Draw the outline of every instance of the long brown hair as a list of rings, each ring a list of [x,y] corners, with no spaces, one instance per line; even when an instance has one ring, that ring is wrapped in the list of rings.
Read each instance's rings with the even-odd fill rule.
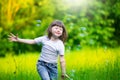
[[[61,36],[59,37],[60,41],[61,39],[64,43],[67,38],[67,33],[64,25],[62,21],[58,20],[56,20],[52,22],[49,26],[47,30],[48,34],[48,38],[50,39],[52,35],[52,31],[51,31],[53,26],[58,26],[62,28],[63,28],[63,32]]]

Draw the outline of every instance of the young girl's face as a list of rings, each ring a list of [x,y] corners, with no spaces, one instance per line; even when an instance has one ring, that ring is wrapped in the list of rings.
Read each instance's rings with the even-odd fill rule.
[[[53,36],[58,38],[59,37],[61,36],[63,32],[63,28],[58,26],[53,26],[51,30],[52,30],[52,34]]]

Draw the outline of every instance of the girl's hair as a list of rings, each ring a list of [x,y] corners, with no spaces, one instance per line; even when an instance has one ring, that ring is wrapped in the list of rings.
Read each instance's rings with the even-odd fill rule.
[[[54,26],[58,26],[63,28],[63,32],[61,36],[59,37],[60,41],[61,39],[64,43],[67,38],[67,33],[64,25],[62,21],[58,20],[56,20],[52,22],[49,26],[47,30],[48,34],[48,38],[50,39],[52,35],[52,27]]]

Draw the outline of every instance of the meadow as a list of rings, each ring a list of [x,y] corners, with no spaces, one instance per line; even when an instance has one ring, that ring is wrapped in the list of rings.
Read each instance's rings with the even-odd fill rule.
[[[120,48],[113,48],[115,49],[109,48],[83,48],[83,49],[76,51],[66,51],[65,60],[66,58],[66,67],[67,73],[70,77],[72,79],[65,79],[68,80],[120,80],[120,51],[119,53]],[[36,67],[36,63],[40,55],[38,52],[34,52],[34,53],[29,52],[25,54],[23,54],[23,53],[19,55],[15,55],[9,54],[4,58],[1,57],[0,60],[0,80],[40,80],[40,78],[37,72]],[[59,74],[59,80],[60,80],[60,69],[59,65],[61,64],[58,64]]]

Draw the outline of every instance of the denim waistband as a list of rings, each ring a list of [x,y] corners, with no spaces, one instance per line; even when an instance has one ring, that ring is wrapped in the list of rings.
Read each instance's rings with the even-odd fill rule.
[[[38,60],[38,62],[39,62],[43,65],[57,65],[57,63],[49,63],[44,61]]]

